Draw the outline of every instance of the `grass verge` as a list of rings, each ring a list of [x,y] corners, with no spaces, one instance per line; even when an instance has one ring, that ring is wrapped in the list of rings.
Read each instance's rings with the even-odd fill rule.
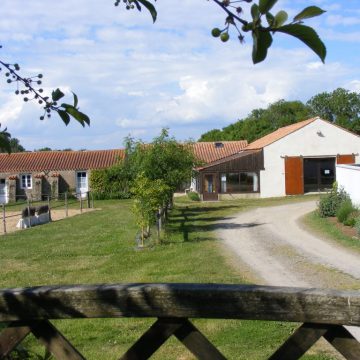
[[[306,215],[303,219],[303,223],[310,229],[316,233],[327,237],[327,238],[360,253],[360,240],[351,236],[344,234],[338,226],[328,218],[321,218],[317,211],[315,211]]]

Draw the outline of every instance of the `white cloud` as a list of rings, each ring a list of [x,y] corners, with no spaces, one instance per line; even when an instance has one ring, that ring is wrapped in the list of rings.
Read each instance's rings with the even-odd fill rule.
[[[2,95],[0,98],[0,117],[1,131],[5,126],[12,129],[16,129],[20,127],[18,118],[22,111],[24,105],[24,101],[20,97],[11,94],[7,95]]]
[[[360,80],[353,80],[349,82],[343,86],[350,91],[360,93]]]
[[[187,0],[178,0],[157,2],[158,20],[154,26],[147,11],[139,13],[94,0],[78,0],[75,8],[69,0],[45,6],[43,0],[33,0],[24,7],[21,0],[3,0],[2,5],[3,21],[0,25],[1,36],[7,40],[1,53],[11,62],[19,62],[25,74],[44,73],[44,85],[48,88],[62,86],[69,94],[66,101],[72,102],[71,89],[79,95],[81,110],[90,115],[92,123],[90,128],[82,129],[78,124],[72,123],[66,129],[56,116],[44,122],[36,121],[43,110],[24,103],[8,105],[15,98],[0,96],[0,108],[7,110],[2,112],[2,116],[15,131],[14,136],[20,137],[27,147],[41,147],[41,141],[46,146],[58,148],[101,148],[121,146],[123,137],[130,132],[135,136],[143,136],[150,140],[162,126],[170,126],[175,136],[185,138],[192,137],[197,138],[201,133],[214,127],[221,127],[247,115],[253,108],[264,107],[281,98],[306,100],[320,91],[327,91],[360,78],[356,65],[352,67],[335,56],[343,56],[345,46],[337,53],[332,41],[340,40],[344,45],[346,36],[352,42],[346,59],[350,59],[356,52],[356,35],[344,31],[342,35],[329,29],[320,29],[329,41],[329,60],[323,66],[314,54],[299,41],[277,34],[266,62],[255,66],[251,65],[251,39],[244,45],[238,44],[236,40],[224,44],[209,35],[211,28],[223,24],[224,16],[212,2]],[[307,1],[283,1],[291,16],[302,9]],[[329,1],[320,1],[321,6],[328,9]],[[346,18],[345,13],[339,15]]]
[[[356,25],[360,24],[360,20],[359,17],[350,16],[334,15],[329,15],[326,20],[327,24],[333,26],[340,25],[345,26],[349,26]]]

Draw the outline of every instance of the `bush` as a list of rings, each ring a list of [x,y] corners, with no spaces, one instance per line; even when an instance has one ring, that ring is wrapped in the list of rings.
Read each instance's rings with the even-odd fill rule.
[[[357,217],[355,221],[355,225],[354,226],[357,231],[357,234],[360,235],[360,216],[358,217]]]
[[[336,212],[336,216],[339,222],[344,223],[344,225],[347,220],[350,220],[350,214],[351,214],[356,210],[353,205],[350,199],[345,199],[347,200],[342,201],[338,208]]]
[[[352,227],[354,227],[356,223],[356,218],[352,216],[351,216],[346,220],[344,221],[344,225]]]
[[[321,217],[333,217],[337,215],[337,212],[343,202],[347,200],[350,200],[349,195],[342,188],[338,189],[336,183],[334,183],[333,189],[328,193],[320,198],[319,205],[319,213]]]
[[[100,200],[119,199],[127,199],[131,198],[131,196],[130,192],[124,191],[108,192],[94,191],[93,194],[93,199],[96,200]]]
[[[122,199],[127,199],[131,197],[129,186],[129,181],[126,169],[123,163],[119,163],[108,168],[104,169],[93,170],[90,175],[90,183],[93,194],[95,200]]]
[[[200,197],[198,193],[196,192],[188,192],[187,195],[190,200],[195,201],[200,201]]]

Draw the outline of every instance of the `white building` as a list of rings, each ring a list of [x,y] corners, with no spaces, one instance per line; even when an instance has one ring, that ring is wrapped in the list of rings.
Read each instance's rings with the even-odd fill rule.
[[[316,117],[281,128],[249,144],[244,150],[239,153],[206,165],[199,169],[200,178],[198,191],[202,194],[204,200],[209,199],[246,196],[271,197],[302,194],[310,192],[323,191],[330,188],[336,179],[336,164],[352,164],[359,161],[360,143],[360,137],[343,128]]]

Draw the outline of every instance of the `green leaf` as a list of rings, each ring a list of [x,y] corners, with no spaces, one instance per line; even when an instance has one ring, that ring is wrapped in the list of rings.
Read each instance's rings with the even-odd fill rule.
[[[63,122],[64,122],[66,126],[68,125],[70,121],[70,117],[68,113],[66,111],[62,110],[59,110],[57,111]]]
[[[259,9],[261,14],[264,14],[271,10],[272,7],[276,4],[278,0],[260,0],[259,3]]]
[[[259,19],[260,15],[259,7],[258,5],[254,3],[251,8],[251,14],[254,22],[255,22]]]
[[[278,28],[273,31],[276,31],[288,34],[297,38],[303,42],[317,54],[324,63],[326,54],[326,48],[324,44],[321,40],[316,32],[310,27],[304,25],[296,24],[289,24],[291,25],[286,25]]]
[[[269,12],[266,13],[266,18],[269,26],[272,27],[274,23],[275,19],[275,17]]]
[[[78,105],[78,99],[77,95],[73,92],[74,101],[74,105],[73,105],[76,109]]]
[[[67,113],[73,117],[76,121],[77,120],[84,128],[85,124],[90,125],[90,121],[89,117],[85,114],[81,112],[73,106],[68,104],[62,104],[61,107],[63,107]]]
[[[252,32],[253,40],[253,44],[252,59],[254,64],[256,64],[262,61],[266,58],[268,49],[271,46],[272,42],[272,37],[269,31],[259,31],[259,29],[256,29],[256,30]]]
[[[316,6],[310,6],[308,7],[307,7],[294,17],[294,20],[295,22],[310,18],[315,17],[321,15],[326,12],[320,8]]]
[[[155,23],[157,16],[157,12],[153,4],[151,3],[147,0],[136,0],[140,3],[149,11],[152,17],[154,23]]]
[[[58,87],[56,90],[52,91],[52,101],[55,101],[53,102],[60,100],[63,96],[64,98],[64,94]]]
[[[141,7],[138,1],[137,0],[133,0],[133,2],[137,8],[138,11],[141,11]]]
[[[282,10],[275,15],[273,27],[276,28],[280,27],[287,21],[288,17],[288,13]]]

